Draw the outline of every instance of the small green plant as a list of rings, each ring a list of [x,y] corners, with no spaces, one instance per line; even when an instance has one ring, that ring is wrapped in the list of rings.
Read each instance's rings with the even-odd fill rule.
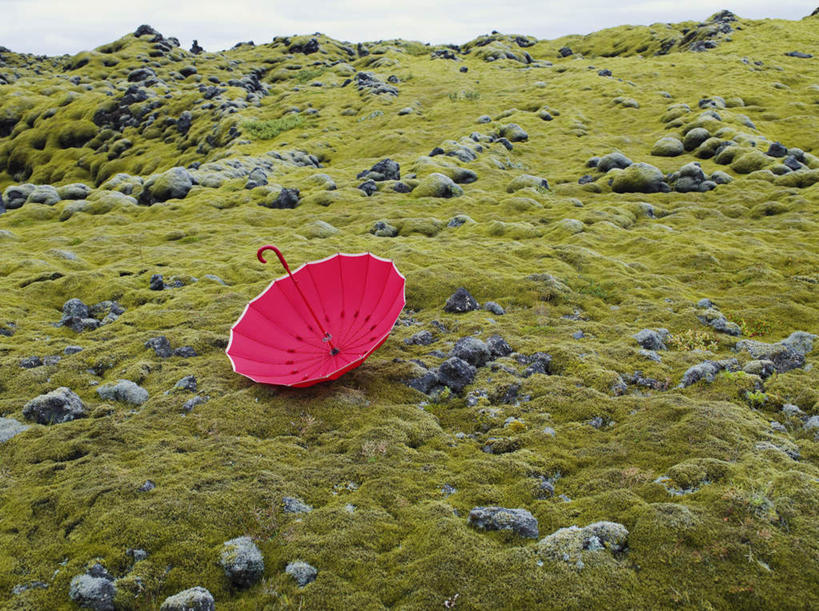
[[[243,123],[242,127],[248,135],[257,140],[264,140],[273,139],[283,132],[294,128],[300,126],[304,123],[304,118],[299,115],[287,115],[278,119],[248,121]]]
[[[739,326],[743,336],[749,337],[753,337],[769,335],[772,331],[772,327],[770,323],[764,320],[756,319],[745,319],[734,314],[726,313],[725,316],[728,321],[736,324]]]
[[[581,286],[578,290],[580,293],[594,296],[606,301],[608,300],[610,296],[608,290],[594,279],[580,276],[579,279],[586,283],[585,286]]]
[[[681,332],[675,333],[669,338],[668,342],[671,349],[681,351],[707,350],[712,352],[718,350],[718,344],[708,332],[700,330],[688,329]]]
[[[463,100],[474,102],[480,100],[480,93],[474,90],[468,91],[463,90],[458,92],[452,92],[448,94],[450,101],[455,102]]]
[[[762,408],[765,404],[767,400],[767,396],[764,392],[760,391],[746,391],[745,396],[749,403],[752,408],[758,409]]]

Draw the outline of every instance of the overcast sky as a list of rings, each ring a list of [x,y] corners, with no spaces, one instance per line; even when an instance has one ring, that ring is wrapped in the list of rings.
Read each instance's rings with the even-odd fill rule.
[[[518,33],[549,39],[568,34],[584,34],[615,25],[702,20],[724,7],[745,18],[767,18],[800,19],[812,12],[819,0],[802,1],[794,0],[747,0],[729,5],[723,0],[516,0],[508,7],[500,0],[420,0],[392,4],[387,0],[223,0],[219,2],[182,0],[0,0],[0,44],[15,51],[54,55],[91,49],[120,37],[146,22],[167,36],[176,36],[187,49],[195,38],[208,52],[229,48],[239,41],[269,42],[274,36],[321,32],[337,39],[354,42],[396,38],[436,43],[463,43],[494,29],[506,33]]]

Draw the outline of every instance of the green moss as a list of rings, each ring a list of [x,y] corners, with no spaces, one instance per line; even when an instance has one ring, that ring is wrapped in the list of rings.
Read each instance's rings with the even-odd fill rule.
[[[276,138],[282,132],[301,126],[304,122],[303,116],[297,115],[288,115],[279,119],[249,121],[244,123],[243,127],[251,137],[260,140],[267,140]]]

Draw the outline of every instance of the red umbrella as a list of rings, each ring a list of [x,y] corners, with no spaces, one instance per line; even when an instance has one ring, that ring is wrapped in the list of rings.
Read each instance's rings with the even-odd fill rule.
[[[306,387],[322,381],[335,379],[358,366],[386,340],[405,303],[405,280],[392,261],[380,258],[369,253],[347,254],[340,253],[319,261],[308,262],[292,273],[279,248],[267,245],[258,250],[257,257],[262,263],[266,263],[263,253],[267,250],[274,250],[288,274],[275,280],[258,296],[249,303],[231,330],[230,342],[226,351],[235,371],[257,382],[295,387]]]

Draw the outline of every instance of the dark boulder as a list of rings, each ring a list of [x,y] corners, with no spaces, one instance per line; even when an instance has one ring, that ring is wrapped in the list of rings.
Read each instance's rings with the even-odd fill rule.
[[[439,383],[448,387],[454,392],[459,393],[469,384],[473,381],[476,374],[476,368],[460,358],[456,357],[451,357],[440,365],[437,376]]]
[[[357,178],[363,178],[376,181],[391,180],[400,180],[400,165],[396,162],[388,158],[378,161],[370,170],[363,171],[357,175]]]
[[[449,297],[444,307],[444,311],[452,313],[463,313],[479,309],[479,304],[471,294],[464,288],[462,287],[457,289],[455,293]]]

